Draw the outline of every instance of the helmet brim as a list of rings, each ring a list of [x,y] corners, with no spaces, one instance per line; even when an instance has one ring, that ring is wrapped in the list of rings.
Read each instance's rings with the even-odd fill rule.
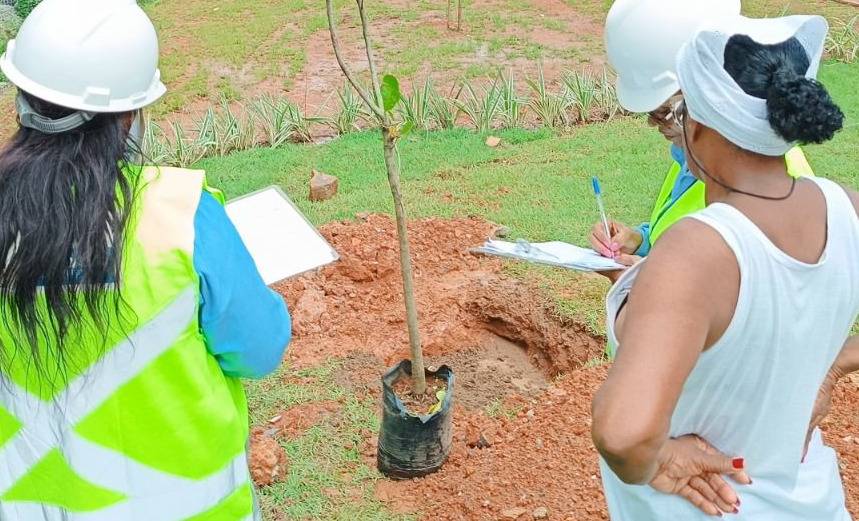
[[[635,113],[647,113],[657,109],[671,98],[679,89],[679,84],[676,82],[671,82],[660,88],[656,89],[645,89],[625,83],[622,78],[618,78],[617,85],[617,89],[618,100],[620,104],[625,110]]]

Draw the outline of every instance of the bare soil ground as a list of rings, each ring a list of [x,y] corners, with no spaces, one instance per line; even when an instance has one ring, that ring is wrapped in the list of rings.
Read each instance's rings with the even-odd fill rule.
[[[607,366],[590,363],[599,358],[605,341],[589,335],[583,327],[555,312],[550,300],[536,286],[505,276],[497,260],[471,255],[468,250],[492,233],[494,225],[478,219],[428,219],[411,223],[410,228],[422,329],[429,363],[452,365],[458,381],[454,419],[454,443],[450,459],[440,472],[420,480],[394,482],[382,479],[376,483],[375,497],[395,513],[420,513],[425,520],[456,520],[537,519],[591,521],[607,519],[595,452],[590,437],[590,404],[592,395],[606,376]],[[313,367],[335,359],[341,361],[334,380],[353,396],[379,398],[381,372],[408,354],[393,221],[385,216],[371,215],[354,222],[331,223],[321,231],[343,256],[338,263],[280,286],[294,313],[295,338],[288,356],[295,367]],[[853,379],[839,386],[832,415],[824,427],[827,441],[839,451],[849,506],[855,516],[859,512],[859,384]],[[335,401],[296,406],[271,419],[268,431],[255,433],[252,460],[253,475],[263,483],[278,478],[283,460],[268,440],[296,436],[317,422],[336,421],[340,406]],[[375,466],[376,435],[367,429],[358,448],[368,466]]]

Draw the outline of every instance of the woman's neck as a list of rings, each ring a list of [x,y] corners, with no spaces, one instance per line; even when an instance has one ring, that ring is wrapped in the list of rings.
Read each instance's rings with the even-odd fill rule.
[[[724,202],[733,196],[738,196],[736,190],[764,196],[777,197],[788,193],[791,187],[791,180],[787,175],[786,163],[784,157],[774,157],[735,151],[725,155],[726,159],[721,161],[715,160],[705,163],[713,166],[708,169],[708,173],[726,186],[722,186],[718,183],[705,177],[707,203]]]

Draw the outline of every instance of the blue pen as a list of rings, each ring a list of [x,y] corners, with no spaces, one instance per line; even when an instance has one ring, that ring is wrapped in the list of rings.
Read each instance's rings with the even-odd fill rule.
[[[592,179],[593,190],[597,201],[598,207],[602,221],[604,225],[607,240],[611,240],[611,235],[609,226],[601,194],[601,189],[600,184],[596,176],[593,176]]]

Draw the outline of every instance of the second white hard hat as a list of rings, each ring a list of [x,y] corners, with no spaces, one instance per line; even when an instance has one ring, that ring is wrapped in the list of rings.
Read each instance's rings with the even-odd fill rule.
[[[15,39],[8,42],[7,50],[0,60],[0,67],[11,83],[29,94],[59,106],[95,113],[133,111],[153,103],[167,91],[160,78],[157,35],[151,21],[134,0],[43,0],[24,21]]]
[[[679,89],[675,67],[676,55],[683,44],[692,37],[701,23],[715,18],[738,15],[741,9],[740,0],[617,0],[610,9],[605,25],[605,42],[609,62],[617,74],[617,91],[620,104],[630,112],[649,112],[656,109],[671,97]]]

